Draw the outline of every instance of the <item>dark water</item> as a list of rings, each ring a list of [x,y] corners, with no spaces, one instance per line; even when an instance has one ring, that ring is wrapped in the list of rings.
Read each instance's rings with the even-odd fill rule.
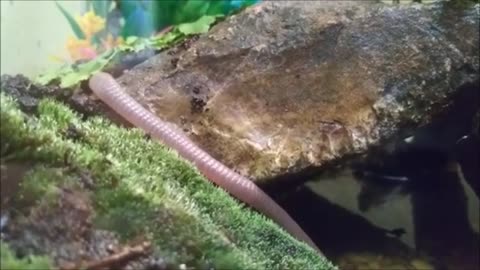
[[[401,185],[387,186],[356,179],[350,170],[346,170],[317,178],[309,182],[294,193],[279,199],[280,204],[285,207],[313,239],[327,256],[343,269],[479,269],[479,199],[457,170],[452,169],[431,175],[428,188],[413,188],[405,190]]]

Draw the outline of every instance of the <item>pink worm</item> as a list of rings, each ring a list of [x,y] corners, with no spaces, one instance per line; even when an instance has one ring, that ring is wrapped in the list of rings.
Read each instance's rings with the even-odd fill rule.
[[[138,128],[142,129],[153,137],[160,140],[169,147],[176,150],[180,155],[191,162],[211,181],[223,188],[235,197],[258,210],[274,220],[281,225],[290,233],[298,239],[307,243],[321,254],[321,252],[315,244],[293,219],[289,215],[284,209],[280,207],[277,203],[250,180],[230,169],[201,149],[182,132],[174,128],[168,123],[163,121],[149,111],[127,94],[111,75],[102,72],[96,74],[90,79],[89,84],[92,91],[104,102],[125,119]]]

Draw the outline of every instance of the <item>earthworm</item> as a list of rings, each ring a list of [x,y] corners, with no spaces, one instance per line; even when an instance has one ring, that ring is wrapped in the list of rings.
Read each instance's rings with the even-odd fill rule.
[[[310,238],[282,207],[277,204],[274,200],[250,180],[229,168],[214,158],[199,147],[181,131],[170,124],[164,121],[146,109],[122,89],[118,82],[109,74],[104,72],[100,72],[92,76],[89,82],[89,86],[95,95],[117,113],[138,128],[142,129],[153,138],[161,141],[167,146],[177,151],[180,156],[193,163],[207,179],[224,189],[239,200],[256,209],[278,223],[288,232],[294,236],[299,240],[305,242],[321,254],[321,252],[315,244]]]

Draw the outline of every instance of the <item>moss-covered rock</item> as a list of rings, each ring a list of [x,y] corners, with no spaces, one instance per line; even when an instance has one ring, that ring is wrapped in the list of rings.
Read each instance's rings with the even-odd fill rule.
[[[146,139],[143,133],[138,130],[128,130],[117,127],[101,118],[94,118],[84,121],[67,107],[55,101],[45,99],[40,102],[35,115],[27,115],[20,110],[14,99],[1,93],[1,163],[3,172],[9,172],[9,168],[24,168],[21,177],[15,177],[15,173],[5,173],[6,177],[2,177],[2,189],[21,179],[18,191],[10,194],[2,203],[5,207],[1,215],[9,214],[11,219],[8,223],[4,237],[9,245],[8,249],[2,245],[2,257],[8,257],[10,263],[18,259],[18,266],[23,262],[11,254],[46,256],[57,266],[84,261],[99,260],[115,250],[141,240],[151,243],[153,248],[146,256],[152,259],[148,262],[143,261],[143,268],[155,261],[158,268],[187,266],[195,268],[238,269],[335,269],[333,265],[306,245],[297,241],[281,229],[277,224],[250,210],[223,191],[210,183],[190,164],[159,143]]]

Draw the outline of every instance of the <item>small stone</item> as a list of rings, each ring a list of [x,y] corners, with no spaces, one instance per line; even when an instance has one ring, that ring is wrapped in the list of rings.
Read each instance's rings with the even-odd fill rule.
[[[106,250],[110,253],[113,253],[115,249],[113,245],[114,244],[108,244],[106,249],[108,249]]]

